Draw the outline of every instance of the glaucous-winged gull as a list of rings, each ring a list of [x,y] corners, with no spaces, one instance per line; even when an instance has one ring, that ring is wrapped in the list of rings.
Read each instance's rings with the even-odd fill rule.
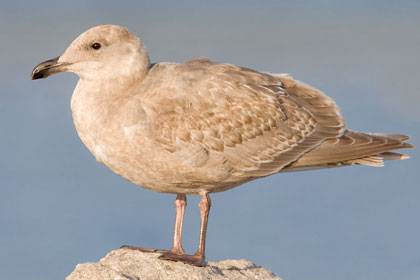
[[[175,202],[176,211],[173,247],[169,250],[160,250],[129,246],[125,247],[148,252],[161,252],[164,259],[180,261],[197,265],[204,265],[206,231],[210,205],[209,193],[225,191],[249,181],[280,172],[325,168],[361,164],[381,167],[386,159],[404,159],[408,156],[389,151],[397,149],[412,148],[411,144],[404,142],[410,137],[398,134],[368,134],[347,130],[339,109],[333,100],[318,90],[294,79],[289,75],[263,73],[229,64],[213,62],[205,58],[199,58],[183,63],[164,63],[150,64],[145,46],[137,36],[122,26],[104,25],[91,28],[79,36],[60,57],[39,64],[32,72],[31,79],[45,78],[59,72],[75,72],[80,78],[72,96],[71,105],[75,126],[81,139],[98,161],[133,183],[154,191],[177,194]],[[201,223],[198,251],[192,255],[186,255],[182,247],[182,229],[187,194],[201,195],[202,199],[199,204]]]

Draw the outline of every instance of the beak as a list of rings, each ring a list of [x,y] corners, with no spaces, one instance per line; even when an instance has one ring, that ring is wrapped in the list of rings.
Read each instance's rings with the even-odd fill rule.
[[[58,61],[60,57],[56,57],[56,58],[49,60],[48,60],[37,65],[33,70],[31,74],[31,80],[37,80],[35,79],[45,78],[53,74],[65,71],[65,66],[69,65],[69,63],[58,62]]]

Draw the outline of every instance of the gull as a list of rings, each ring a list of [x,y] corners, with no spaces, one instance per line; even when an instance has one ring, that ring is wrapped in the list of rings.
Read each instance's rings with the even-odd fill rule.
[[[97,160],[130,182],[156,192],[176,194],[175,206],[176,210],[173,243],[171,250],[161,250],[131,246],[122,247],[148,252],[159,252],[162,259],[183,262],[198,266],[205,265],[205,243],[209,212],[211,205],[209,194],[228,190],[249,181],[281,172],[307,170],[356,165],[383,166],[384,160],[407,159],[408,155],[392,152],[392,150],[414,147],[405,141],[410,137],[400,134],[367,134],[347,129],[339,109],[333,100],[320,91],[285,74],[275,74],[260,72],[226,63],[217,63],[201,57],[182,63],[150,63],[145,45],[136,35],[124,27],[113,25],[100,25],[87,30],[74,40],[61,56],[41,63],[34,68],[30,79],[45,78],[58,72],[73,72],[80,77],[71,99],[71,106],[74,123],[80,138]],[[200,195],[199,209],[201,214],[200,238],[197,253],[188,255],[182,247],[182,235],[183,219],[187,204],[186,195]]]

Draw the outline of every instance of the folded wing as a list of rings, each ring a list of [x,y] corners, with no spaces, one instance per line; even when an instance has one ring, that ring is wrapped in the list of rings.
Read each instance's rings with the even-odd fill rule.
[[[345,123],[334,101],[316,89],[295,80],[287,75],[261,73],[229,64],[218,64],[202,58],[182,64],[156,64],[143,84],[142,104],[148,116],[149,136],[167,150],[176,155],[189,166],[208,168],[214,166],[228,170],[232,180],[244,181],[278,172],[326,140],[341,137],[345,129]]]

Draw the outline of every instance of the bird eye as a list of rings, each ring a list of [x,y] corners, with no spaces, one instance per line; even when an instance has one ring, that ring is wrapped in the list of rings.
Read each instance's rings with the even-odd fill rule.
[[[93,43],[91,47],[96,50],[100,49],[101,48],[101,44],[99,43],[94,43],[94,45]]]

